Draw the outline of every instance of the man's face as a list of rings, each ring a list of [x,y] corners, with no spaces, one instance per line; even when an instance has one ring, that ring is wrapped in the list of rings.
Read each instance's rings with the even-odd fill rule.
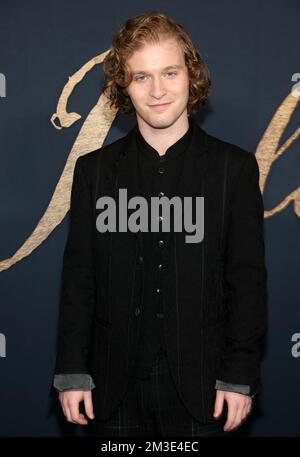
[[[172,126],[177,120],[177,124],[187,119],[187,106],[189,94],[189,80],[187,68],[185,64],[183,52],[178,42],[175,39],[171,38],[162,40],[159,44],[146,44],[140,49],[136,50],[133,54],[127,61],[130,71],[132,72],[133,78],[127,89],[127,91],[135,108],[137,117],[139,122],[147,124],[153,128],[163,129]]]

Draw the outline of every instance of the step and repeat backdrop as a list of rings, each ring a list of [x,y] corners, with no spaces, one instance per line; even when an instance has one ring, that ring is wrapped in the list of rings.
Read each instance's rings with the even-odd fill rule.
[[[185,27],[209,68],[212,82],[212,92],[208,102],[197,114],[197,122],[208,133],[255,153],[260,169],[260,184],[265,206],[265,240],[268,275],[268,332],[262,368],[264,390],[255,398],[252,416],[236,434],[251,436],[300,436],[300,279],[300,51],[299,30],[300,2],[296,0],[240,0],[144,1],[113,0],[109,2],[94,0],[0,1],[0,302],[0,436],[83,436],[84,428],[65,421],[57,397],[50,392],[55,361],[62,259],[68,230],[70,193],[74,162],[79,155],[88,153],[125,135],[135,124],[135,118],[104,109],[102,61],[109,49],[113,35],[130,16],[153,11],[163,12]]]

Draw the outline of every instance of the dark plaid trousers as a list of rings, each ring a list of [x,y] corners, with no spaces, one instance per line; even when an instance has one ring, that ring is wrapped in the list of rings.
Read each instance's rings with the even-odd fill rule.
[[[123,400],[113,417],[105,421],[95,420],[90,421],[91,435],[98,437],[160,437],[175,436],[189,437],[230,436],[231,432],[224,432],[223,427],[226,420],[223,418],[213,423],[204,424],[199,422],[194,418],[190,414],[183,403],[178,394],[169,370],[168,361],[164,354],[159,354],[152,368],[151,373],[146,379],[140,379],[132,376],[129,382],[127,391]]]

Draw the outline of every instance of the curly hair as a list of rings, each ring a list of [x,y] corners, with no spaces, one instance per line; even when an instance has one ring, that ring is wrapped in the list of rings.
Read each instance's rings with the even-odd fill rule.
[[[124,114],[135,114],[135,109],[125,88],[132,82],[132,75],[126,63],[127,59],[133,54],[135,50],[140,49],[145,43],[158,43],[161,39],[168,38],[175,38],[179,43],[183,51],[189,77],[189,96],[187,106],[188,114],[197,112],[198,108],[207,98],[211,92],[211,82],[208,69],[185,29],[179,24],[164,14],[159,12],[152,12],[135,16],[127,20],[113,38],[112,45],[103,62],[104,81],[103,90],[108,99],[109,106],[114,107]]]

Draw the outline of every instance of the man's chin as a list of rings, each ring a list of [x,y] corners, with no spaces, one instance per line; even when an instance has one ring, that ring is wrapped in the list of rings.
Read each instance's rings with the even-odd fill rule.
[[[158,129],[164,129],[169,127],[173,125],[176,120],[176,117],[172,116],[158,116],[152,117],[152,116],[149,118],[143,118],[144,120],[150,127]]]

